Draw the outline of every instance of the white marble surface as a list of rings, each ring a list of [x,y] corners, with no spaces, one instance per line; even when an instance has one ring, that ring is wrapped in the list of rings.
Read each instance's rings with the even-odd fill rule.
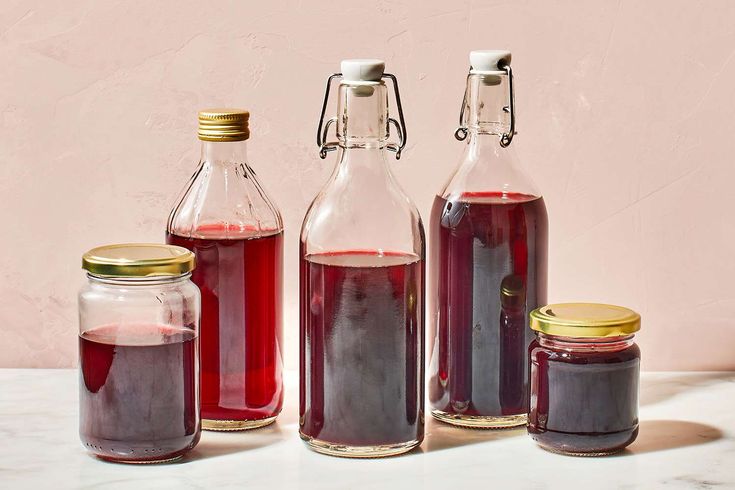
[[[75,370],[33,370],[0,369],[0,489],[132,488],[141,489],[236,488],[302,488],[306,489],[359,488],[371,489],[402,488],[472,489],[539,488],[735,488],[735,373],[645,373],[641,393],[641,429],[639,439],[622,455],[604,458],[579,458],[556,455],[537,448],[523,430],[499,431],[458,430],[429,420],[426,440],[420,449],[403,456],[379,460],[350,460],[317,455],[306,448],[297,436],[297,380],[294,372],[287,373],[287,396],[285,408],[276,425],[247,433],[203,433],[200,444],[180,464],[135,466],[106,463],[87,455],[77,437],[77,379]]]

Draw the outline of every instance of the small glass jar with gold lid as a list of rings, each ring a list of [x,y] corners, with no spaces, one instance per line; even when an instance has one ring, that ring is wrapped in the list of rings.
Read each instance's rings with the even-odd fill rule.
[[[640,315],[629,309],[612,305],[585,303],[569,303],[544,306],[530,313],[530,326],[538,335],[529,347],[530,367],[530,403],[528,432],[541,447],[551,451],[574,455],[591,456],[605,455],[621,451],[636,439],[638,432],[638,403],[640,351],[633,339],[640,326]]]
[[[84,254],[82,262],[88,278],[79,295],[80,437],[86,449],[102,459],[119,462],[146,463],[169,461],[180,457],[196,445],[200,436],[198,345],[200,309],[200,292],[190,278],[195,262],[194,254],[184,248],[160,244],[121,244],[95,248]]]

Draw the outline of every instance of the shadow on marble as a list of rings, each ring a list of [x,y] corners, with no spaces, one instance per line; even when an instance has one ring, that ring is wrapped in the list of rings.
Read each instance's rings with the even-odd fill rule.
[[[182,463],[259,449],[284,440],[289,436],[275,423],[266,427],[245,431],[218,432],[202,431],[201,440],[194,449],[179,461]]]
[[[461,428],[442,423],[437,421],[430,416],[427,422],[426,433],[426,437],[422,447],[424,452],[428,452],[454,448],[456,447],[491,441],[497,441],[517,437],[523,437],[527,436],[527,431],[525,425],[519,428],[494,430]]]
[[[673,373],[665,377],[645,377],[641,378],[640,405],[650,405],[661,402],[687,391],[704,388],[725,381],[735,381],[735,373],[719,372],[710,372],[690,373],[680,373],[674,377]]]
[[[644,420],[640,422],[640,431],[637,439],[629,448],[622,452],[620,456],[632,455],[704,444],[716,441],[723,437],[723,432],[716,427],[696,422],[676,420]]]

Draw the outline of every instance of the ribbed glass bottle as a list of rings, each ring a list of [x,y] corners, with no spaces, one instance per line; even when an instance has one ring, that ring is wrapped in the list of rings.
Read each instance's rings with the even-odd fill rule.
[[[247,157],[249,112],[235,109],[213,109],[199,112],[199,138],[202,142],[201,161],[170,215],[167,230],[167,242],[190,249],[195,253],[198,266],[191,277],[202,293],[201,348],[202,428],[212,430],[240,430],[261,427],[274,421],[281,409],[283,398],[282,363],[282,254],[283,228],[280,213],[257,179]]]

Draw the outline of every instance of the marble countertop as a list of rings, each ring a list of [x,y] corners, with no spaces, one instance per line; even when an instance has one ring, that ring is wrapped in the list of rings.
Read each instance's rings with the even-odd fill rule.
[[[487,431],[452,428],[429,419],[424,445],[407,455],[379,460],[350,460],[319,455],[307,449],[298,436],[296,373],[286,373],[287,396],[284,410],[275,425],[246,433],[203,433],[200,444],[181,462],[165,465],[125,465],[102,462],[87,454],[77,436],[77,375],[75,370],[0,369],[0,489],[132,488],[141,489],[236,488],[298,488],[309,489],[356,488],[373,489],[398,488],[476,489],[487,488],[657,488],[735,488],[735,373],[647,373],[643,375],[641,398],[641,426],[639,439],[622,454],[604,458],[581,458],[552,454],[538,448],[523,430]]]

